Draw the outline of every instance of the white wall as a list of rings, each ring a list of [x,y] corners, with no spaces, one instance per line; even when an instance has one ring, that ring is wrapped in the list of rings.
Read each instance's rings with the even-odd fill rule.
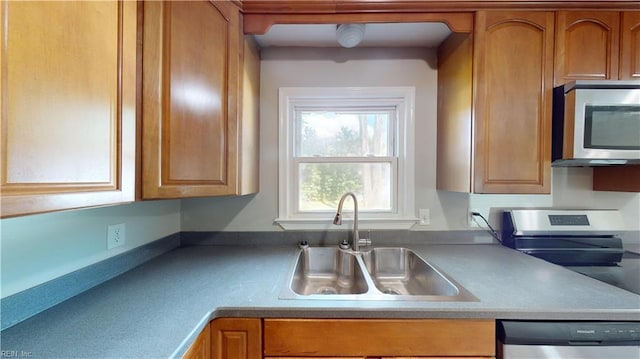
[[[437,89],[436,52],[432,49],[367,49],[269,48],[262,51],[261,74],[261,164],[260,194],[237,198],[207,198],[182,200],[182,228],[186,231],[273,231],[282,230],[272,221],[277,217],[278,187],[277,183],[278,117],[278,88],[296,86],[416,86],[416,208],[429,208],[431,213],[431,226],[414,226],[415,230],[450,230],[469,229],[468,210],[473,209],[490,216],[492,223],[499,224],[499,208],[520,207],[559,207],[616,208],[622,210],[628,229],[640,231],[640,194],[597,192],[591,191],[591,169],[575,168],[553,168],[552,195],[473,195],[440,191],[435,191],[436,145],[436,99]]]
[[[469,208],[490,216],[490,221],[499,227],[502,209],[507,208],[547,207],[579,209],[585,208],[604,209],[617,209],[621,212],[625,226],[622,230],[635,231],[640,231],[640,193],[592,191],[592,168],[585,168],[553,167],[552,172],[552,195],[490,195],[474,194],[469,196]],[[624,238],[634,241],[640,242],[640,238],[636,236]]]
[[[609,208],[618,209],[622,212],[624,221],[628,230],[640,231],[640,193],[597,191],[592,191],[592,176],[593,170],[590,168],[554,168],[553,176],[553,205],[560,207],[587,208]]]
[[[134,248],[180,231],[180,200],[143,202],[124,205],[18,217],[0,221],[0,241],[1,259],[0,296],[3,298]],[[126,244],[108,251],[106,245],[106,229],[108,225],[124,223],[126,227]]]

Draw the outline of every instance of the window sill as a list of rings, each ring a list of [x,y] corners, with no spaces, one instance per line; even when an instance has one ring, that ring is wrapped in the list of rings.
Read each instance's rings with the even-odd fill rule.
[[[313,219],[309,218],[299,219],[286,219],[278,218],[274,220],[279,226],[285,230],[337,230],[352,227],[353,220],[344,218],[341,226],[333,224],[331,219]],[[358,225],[359,229],[385,230],[407,230],[413,227],[420,220],[417,218],[404,218],[400,219],[390,218],[377,218],[373,219],[358,219]]]

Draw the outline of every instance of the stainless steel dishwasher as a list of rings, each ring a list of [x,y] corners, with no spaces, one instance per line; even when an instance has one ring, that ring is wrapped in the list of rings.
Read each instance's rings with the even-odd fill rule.
[[[498,359],[542,359],[546,358],[563,359],[586,359],[590,358],[607,359],[640,359],[640,322],[551,321],[547,322],[537,321],[498,321],[498,345],[497,349]]]

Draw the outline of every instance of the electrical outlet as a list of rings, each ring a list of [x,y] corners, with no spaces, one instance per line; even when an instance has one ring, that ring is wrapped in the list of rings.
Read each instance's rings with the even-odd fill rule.
[[[467,219],[468,227],[472,228],[476,227],[480,227],[480,222],[478,222],[480,219],[472,214],[474,212],[479,212],[478,210],[471,208],[467,211]]]
[[[124,222],[120,224],[110,225],[107,228],[107,249],[112,249],[124,245],[126,240],[125,226]]]
[[[419,219],[420,225],[430,225],[430,210],[428,209],[419,209]]]
[[[430,225],[430,209],[419,209],[419,221],[421,225]]]

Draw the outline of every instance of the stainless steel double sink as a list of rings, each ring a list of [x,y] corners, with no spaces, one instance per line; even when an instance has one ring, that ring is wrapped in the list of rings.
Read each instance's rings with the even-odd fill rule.
[[[355,252],[334,247],[308,247],[301,250],[293,266],[286,286],[279,297],[283,299],[362,300],[444,301],[478,301],[475,297],[452,279],[409,249],[401,247],[383,248],[375,248],[369,251]]]

